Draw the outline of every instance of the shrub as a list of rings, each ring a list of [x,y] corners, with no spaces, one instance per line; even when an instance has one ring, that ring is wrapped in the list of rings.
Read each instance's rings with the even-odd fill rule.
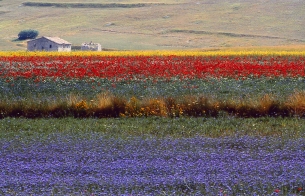
[[[19,32],[18,37],[19,40],[34,39],[38,36],[39,32],[37,30],[33,30],[29,29],[30,30],[23,30]]]

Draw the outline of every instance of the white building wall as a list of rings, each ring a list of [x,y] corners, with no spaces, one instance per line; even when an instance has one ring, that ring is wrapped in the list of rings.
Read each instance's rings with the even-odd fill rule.
[[[69,44],[59,44],[51,41],[47,39],[42,37],[43,38],[41,38],[34,40],[28,41],[27,46],[27,50],[30,51],[71,51],[71,45]]]
[[[57,51],[62,52],[70,52],[71,50],[71,45],[64,44],[62,45],[58,45],[58,47]]]
[[[83,43],[81,47],[81,50],[86,51],[101,51],[102,47],[101,49],[101,44],[97,43]]]

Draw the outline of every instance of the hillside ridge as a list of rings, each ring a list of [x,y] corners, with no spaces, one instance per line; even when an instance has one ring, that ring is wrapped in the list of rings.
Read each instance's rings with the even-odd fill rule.
[[[60,37],[70,42],[75,46],[79,46],[84,42],[92,41],[101,44],[103,48],[109,48],[121,50],[132,50],[197,49],[215,49],[238,47],[271,47],[301,45],[305,45],[305,5],[300,1],[295,0],[291,1],[277,0],[264,1],[250,0],[243,1],[235,0],[204,0],[200,1],[192,0],[169,0],[165,1],[155,0],[146,1],[142,0],[106,0],[102,3],[98,0],[90,0],[83,2],[72,0],[54,0],[50,1],[42,0],[24,2],[20,0],[1,0],[0,5],[0,12],[1,16],[0,25],[0,50],[26,50],[26,41],[21,42],[16,40],[18,34],[21,30],[32,29],[39,31],[39,36],[55,36]]]

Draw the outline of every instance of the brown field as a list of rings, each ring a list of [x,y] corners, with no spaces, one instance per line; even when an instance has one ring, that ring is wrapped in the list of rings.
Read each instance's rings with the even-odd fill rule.
[[[305,49],[305,4],[300,0],[270,0],[266,1],[260,0],[171,0],[166,1],[156,0],[105,0],[101,1],[97,0],[78,1],[82,3],[121,4],[153,3],[147,6],[141,7],[122,8],[118,7],[98,8],[56,7],[24,6],[23,0],[0,0],[0,50],[26,50],[26,42],[14,41],[21,30],[28,29],[34,29],[39,31],[39,36],[58,36],[65,39],[75,45],[91,41],[101,43],[104,48],[127,50],[166,49],[216,49],[236,47],[241,48],[276,48]],[[77,0],[51,0],[52,3],[77,3]],[[51,3],[47,0],[34,0],[40,3]]]

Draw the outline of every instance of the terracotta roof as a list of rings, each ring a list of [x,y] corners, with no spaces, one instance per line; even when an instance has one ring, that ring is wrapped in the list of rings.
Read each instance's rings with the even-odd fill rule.
[[[71,43],[58,37],[50,37],[42,36],[45,38],[49,40],[58,44],[71,44]]]

